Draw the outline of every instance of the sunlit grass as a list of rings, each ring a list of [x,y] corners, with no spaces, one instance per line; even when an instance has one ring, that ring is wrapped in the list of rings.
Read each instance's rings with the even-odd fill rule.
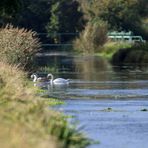
[[[41,96],[45,103],[46,104],[52,106],[65,104],[65,102],[57,98],[53,98],[49,96],[48,91],[47,89],[43,89],[37,88],[35,87],[34,89],[37,95]]]
[[[30,148],[34,147],[39,148],[43,148],[47,147],[54,148],[81,148],[85,147],[90,144],[90,140],[87,138],[73,126],[69,125],[69,124],[64,115],[58,112],[51,110],[49,110],[49,106],[59,104],[64,102],[53,98],[40,98],[36,93],[35,88],[28,87],[28,83],[26,79],[26,75],[15,66],[11,66],[0,62],[0,131],[1,129],[0,136],[0,147],[10,147],[19,148],[17,147],[26,148]]]
[[[132,46],[133,45],[127,42],[108,42],[101,48],[101,52],[98,53],[98,55],[105,57],[109,59],[111,59],[114,54],[115,53],[120,49],[122,49],[127,48]]]
[[[61,105],[65,104],[65,102],[59,99],[58,99],[47,97],[48,98],[44,99],[45,103],[50,106]]]

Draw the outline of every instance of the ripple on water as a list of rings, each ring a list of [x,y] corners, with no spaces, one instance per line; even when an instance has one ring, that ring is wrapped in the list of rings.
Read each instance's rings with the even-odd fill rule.
[[[108,147],[113,148],[147,148],[148,143],[147,138],[148,140],[148,112],[143,112],[142,113],[141,108],[148,108],[148,101],[146,97],[145,99],[129,100],[124,100],[126,101],[120,100],[91,100],[93,99],[88,100],[78,99],[66,100],[66,105],[63,105],[58,108],[62,108],[62,109],[65,113],[73,116],[72,120],[78,120],[80,124],[80,125],[84,126],[84,131],[87,135],[96,140],[97,140],[101,141],[99,145],[93,145],[89,147],[92,148],[104,148]],[[112,109],[108,112],[104,111],[104,110],[110,108]]]

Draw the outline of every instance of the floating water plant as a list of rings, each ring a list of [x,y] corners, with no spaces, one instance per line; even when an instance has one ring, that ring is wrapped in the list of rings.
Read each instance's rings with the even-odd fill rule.
[[[145,109],[141,109],[141,111],[148,111],[148,109],[144,108]]]

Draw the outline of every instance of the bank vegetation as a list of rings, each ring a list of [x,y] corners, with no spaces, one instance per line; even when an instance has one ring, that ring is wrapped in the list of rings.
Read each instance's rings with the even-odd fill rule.
[[[33,67],[33,56],[38,50],[40,46],[38,39],[34,36],[34,32],[28,30],[16,28],[10,25],[0,30],[0,56],[2,57],[0,61],[0,131],[0,147],[31,148],[35,147],[38,148],[83,148],[89,145],[91,141],[77,129],[67,121],[67,117],[63,114],[52,110],[50,106],[58,104],[55,99],[47,98],[42,98],[36,93],[40,91],[37,91],[30,83],[28,79],[28,75],[30,71]]]

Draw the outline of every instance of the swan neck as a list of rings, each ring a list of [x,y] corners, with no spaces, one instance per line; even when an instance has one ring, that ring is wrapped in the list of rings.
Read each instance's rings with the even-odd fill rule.
[[[54,78],[52,74],[51,73],[51,78],[50,83],[53,84],[53,80]]]
[[[54,78],[52,74],[51,75],[51,80],[53,81]]]
[[[37,76],[35,74],[34,77],[33,82],[36,82],[37,80]]]
[[[47,75],[47,78],[50,78],[50,84],[52,85],[53,84],[53,80],[54,78],[52,74],[51,73]]]

